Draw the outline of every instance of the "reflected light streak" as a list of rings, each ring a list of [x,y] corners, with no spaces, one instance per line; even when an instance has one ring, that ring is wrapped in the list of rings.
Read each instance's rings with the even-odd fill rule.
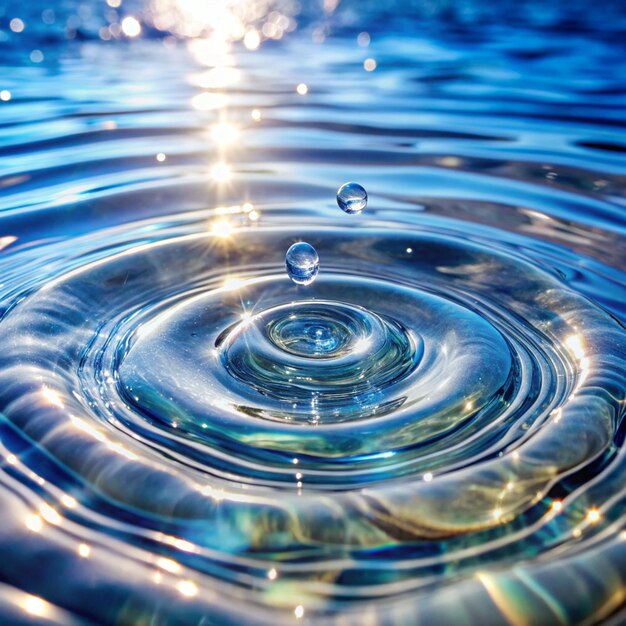
[[[245,285],[245,280],[235,276],[226,278],[223,284],[223,290],[234,290],[238,289],[244,285]]]
[[[61,525],[62,519],[58,512],[47,504],[43,504],[40,509],[40,514],[43,519],[49,523],[55,525]]]
[[[218,144],[225,145],[233,143],[239,136],[239,129],[235,124],[227,122],[222,122],[212,126],[211,131],[211,138]]]
[[[578,361],[580,372],[576,385],[573,391],[573,395],[575,395],[580,387],[584,384],[589,374],[590,366],[590,360],[586,355],[585,349],[582,336],[579,334],[573,334],[565,340],[565,344],[574,357]]]
[[[17,241],[17,237],[13,236],[2,236],[4,237],[0,237],[0,250],[4,249],[16,241]]]
[[[180,572],[181,568],[179,564],[175,561],[171,559],[165,558],[159,558],[157,561],[157,566],[166,571],[172,573],[176,573]]]
[[[210,172],[211,178],[216,182],[226,182],[230,180],[232,176],[232,171],[229,165],[221,162],[213,165]]]
[[[83,558],[87,558],[90,556],[91,550],[90,546],[88,546],[88,545],[83,543],[79,545],[78,550],[79,555]]]
[[[514,604],[510,602],[509,598],[505,590],[498,585],[493,577],[486,573],[479,572],[476,576],[485,589],[491,599],[501,612],[507,622],[513,626],[521,626],[527,622],[518,615]]]
[[[43,522],[42,518],[38,515],[34,514],[30,514],[26,516],[25,521],[26,527],[33,532],[40,532],[43,526]]]
[[[213,224],[211,228],[211,232],[215,235],[221,238],[227,238],[231,236],[234,230],[232,225],[226,220],[219,220]]]
[[[98,441],[104,443],[109,450],[121,455],[130,460],[134,460],[138,457],[126,449],[121,445],[110,441],[105,435],[93,426],[84,420],[71,415],[70,418],[72,424]]]
[[[60,394],[56,391],[51,389],[45,385],[43,385],[41,393],[43,398],[47,404],[60,408],[64,407]]]
[[[236,68],[223,65],[190,77],[189,82],[192,84],[205,89],[216,89],[228,87],[240,81],[241,76],[241,72]]]
[[[78,505],[76,499],[68,495],[62,495],[61,500],[62,504],[68,508],[74,508]]]
[[[24,611],[32,615],[39,617],[45,616],[48,612],[48,603],[40,597],[28,595],[22,603],[22,607]]]
[[[198,588],[196,584],[191,581],[186,580],[184,581],[180,581],[177,586],[178,591],[183,595],[187,597],[191,597],[195,596],[198,592]]]
[[[165,535],[164,538],[165,543],[171,545],[180,550],[185,552],[192,553],[196,552],[196,546],[192,543],[186,540],[179,538]]]
[[[583,359],[585,356],[585,352],[582,341],[582,337],[577,334],[569,336],[565,343],[566,345],[577,359]]]
[[[286,32],[294,30],[296,26],[294,17],[300,9],[298,5],[290,0],[224,0],[208,2],[202,2],[198,0],[151,0],[151,13],[154,26],[159,30],[168,31],[180,36],[190,38],[209,38],[224,42],[242,41],[249,50],[256,50],[264,38],[281,39]]]
[[[193,108],[199,111],[207,111],[222,108],[228,104],[228,99],[226,95],[219,93],[199,93],[191,99],[191,104]]]

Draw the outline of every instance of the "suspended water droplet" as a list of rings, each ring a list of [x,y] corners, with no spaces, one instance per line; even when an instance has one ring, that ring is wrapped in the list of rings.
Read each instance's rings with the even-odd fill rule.
[[[367,193],[363,186],[357,183],[349,182],[341,186],[337,192],[337,202],[340,208],[345,212],[349,214],[358,214],[366,207],[368,199]]]
[[[319,257],[314,247],[305,242],[299,242],[291,246],[286,254],[285,260],[287,272],[291,280],[295,283],[301,285],[307,285],[312,283],[315,279],[318,273],[319,267]]]

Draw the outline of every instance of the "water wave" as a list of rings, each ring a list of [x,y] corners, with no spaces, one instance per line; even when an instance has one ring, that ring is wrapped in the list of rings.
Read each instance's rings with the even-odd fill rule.
[[[1,338],[0,365],[0,500],[5,515],[0,537],[0,616],[13,625],[44,617],[57,624],[433,624],[590,624],[622,616],[626,564],[623,424],[626,377],[624,234],[623,86],[616,79],[625,57],[610,36],[594,35],[582,50],[570,33],[536,31],[534,40],[488,29],[478,59],[467,35],[418,39],[374,28],[368,50],[358,47],[347,8],[310,25],[314,42],[296,35],[252,53],[234,49],[218,63],[203,47],[150,41],[83,44],[45,67],[14,65],[0,112]],[[284,252],[303,239],[320,253],[320,275],[309,287],[294,286],[284,271]],[[371,201],[362,215],[346,215],[335,205],[334,190],[348,179],[365,184]],[[376,71],[363,70],[364,55],[377,58]]]

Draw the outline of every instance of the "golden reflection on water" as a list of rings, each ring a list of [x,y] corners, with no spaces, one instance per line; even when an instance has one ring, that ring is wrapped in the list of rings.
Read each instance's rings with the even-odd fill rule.
[[[297,25],[295,18],[299,4],[290,0],[223,0],[208,2],[200,2],[196,0],[153,0],[151,6],[152,20],[155,27],[160,30],[170,32],[176,35],[189,38],[208,37],[223,41],[243,41],[248,49],[256,49],[263,39],[281,39],[285,34],[294,30]]]

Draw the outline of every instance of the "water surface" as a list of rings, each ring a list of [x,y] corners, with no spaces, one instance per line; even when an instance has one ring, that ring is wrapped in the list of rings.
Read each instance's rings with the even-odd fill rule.
[[[114,7],[0,3],[0,343],[0,507],[0,613],[3,623],[106,624],[575,624],[620,623],[626,577],[624,415],[626,360],[625,190],[626,14],[619,2],[591,8],[584,3],[452,4],[341,2],[299,10],[289,2],[223,3],[220,21],[184,2],[130,3]],[[285,271],[285,252],[298,240],[312,244],[320,256],[320,274],[309,286],[295,286]],[[337,208],[336,189],[355,180],[368,190],[368,207],[356,216]],[[133,15],[143,30],[138,37],[125,36],[122,19]],[[226,15],[235,16],[243,29],[222,30]],[[8,27],[15,16],[26,24],[22,33]]]

